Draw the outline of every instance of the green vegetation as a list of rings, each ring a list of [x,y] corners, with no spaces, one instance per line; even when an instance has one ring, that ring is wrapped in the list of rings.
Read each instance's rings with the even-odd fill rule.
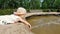
[[[12,12],[16,10],[14,9],[0,9],[0,15],[6,15],[14,13]]]
[[[6,14],[11,14],[14,10],[12,9],[15,9],[19,7],[23,7],[27,9],[28,11],[32,9],[43,9],[44,12],[47,12],[45,11],[50,12],[51,11],[60,12],[60,0],[0,0],[0,14],[3,14],[1,15]]]
[[[0,0],[0,9],[5,9],[12,8],[25,7],[27,9],[60,9],[60,0]]]

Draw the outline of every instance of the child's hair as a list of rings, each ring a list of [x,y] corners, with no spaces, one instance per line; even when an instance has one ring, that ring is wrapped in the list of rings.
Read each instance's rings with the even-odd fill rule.
[[[17,12],[20,12],[26,14],[27,12],[25,8],[21,7],[20,6],[17,10]]]

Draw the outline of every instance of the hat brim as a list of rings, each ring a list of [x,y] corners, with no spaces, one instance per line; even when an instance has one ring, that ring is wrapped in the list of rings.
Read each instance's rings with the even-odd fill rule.
[[[14,12],[14,14],[21,15],[25,14],[26,13],[22,13]]]

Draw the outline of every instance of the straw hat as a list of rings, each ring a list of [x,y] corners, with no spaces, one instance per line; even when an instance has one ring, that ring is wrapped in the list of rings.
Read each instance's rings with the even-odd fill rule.
[[[21,7],[20,6],[14,14],[26,14],[27,13],[25,8]]]

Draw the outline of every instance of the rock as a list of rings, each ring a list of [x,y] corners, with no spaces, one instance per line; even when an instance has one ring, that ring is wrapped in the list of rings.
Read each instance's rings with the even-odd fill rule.
[[[33,34],[29,29],[29,27],[28,26],[23,24],[24,23],[14,23],[16,24],[12,24],[4,25],[0,25],[0,34]]]

